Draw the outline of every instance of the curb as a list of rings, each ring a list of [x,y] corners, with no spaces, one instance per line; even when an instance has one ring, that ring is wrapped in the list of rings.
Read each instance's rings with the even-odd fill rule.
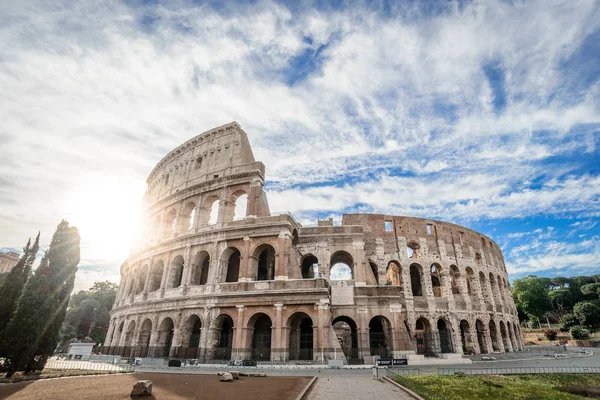
[[[311,379],[311,380],[304,388],[296,398],[295,400],[301,400],[305,399],[308,394],[312,388],[317,379],[317,377],[316,376]]]
[[[411,390],[403,386],[387,377],[382,377],[383,380],[394,385],[406,393],[413,398],[417,400],[424,400],[423,398]]]

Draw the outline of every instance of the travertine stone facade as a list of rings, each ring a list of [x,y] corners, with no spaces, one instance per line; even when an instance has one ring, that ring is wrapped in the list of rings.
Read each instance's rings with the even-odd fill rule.
[[[342,226],[335,226],[331,220],[319,221],[318,226],[303,227],[289,214],[271,215],[264,189],[265,165],[255,160],[246,134],[236,122],[203,133],[170,152],[151,172],[143,206],[145,233],[121,268],[121,285],[112,313],[104,351],[128,355],[197,358],[201,360],[252,359],[278,361],[302,360],[315,361],[344,357],[347,362],[372,362],[374,356],[403,357],[411,353],[436,356],[446,353],[472,353],[516,351],[522,348],[522,340],[502,252],[490,238],[461,226],[429,219],[368,214],[343,215]]]

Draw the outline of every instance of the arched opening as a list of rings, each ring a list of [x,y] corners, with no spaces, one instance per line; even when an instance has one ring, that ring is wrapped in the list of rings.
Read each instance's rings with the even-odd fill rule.
[[[461,320],[460,323],[461,342],[462,346],[463,354],[470,354],[475,353],[470,330],[470,326],[467,320]]]
[[[258,281],[273,280],[275,272],[275,249],[271,245],[265,244],[260,246],[256,249],[254,253],[256,257],[258,262],[256,280]]]
[[[395,286],[402,286],[401,273],[401,268],[399,264],[395,261],[390,261],[387,267],[386,272],[386,285]]]
[[[213,225],[217,223],[218,221],[219,210],[220,202],[217,198],[211,204],[208,222],[209,225]]]
[[[441,284],[441,268],[438,264],[433,264],[431,267],[431,277],[432,289],[434,297],[441,297],[442,293],[441,292],[442,285]]]
[[[291,315],[288,323],[289,329],[289,356],[290,360],[313,360],[313,323],[311,318],[307,314],[300,312]]]
[[[415,241],[412,241],[407,244],[406,252],[407,250],[407,257],[410,258],[416,259],[420,258],[420,247],[419,243]]]
[[[191,230],[194,226],[195,210],[196,206],[194,202],[188,202],[184,207],[180,218],[181,222],[180,230]]]
[[[522,343],[520,339],[519,338],[519,332],[517,326],[518,326],[517,323],[513,323],[512,328],[512,334],[513,332],[515,345],[514,347],[515,351],[522,350]]]
[[[510,352],[509,336],[508,336],[506,328],[503,321],[499,321],[500,330],[500,334],[502,339],[502,343],[504,347],[505,352]]]
[[[492,320],[490,320],[489,325],[489,331],[492,344],[492,347],[494,351],[501,351],[501,349],[495,322]]]
[[[187,319],[183,328],[181,344],[181,347],[177,353],[177,356],[181,358],[192,358],[196,359],[199,358],[199,350],[201,331],[202,325],[199,316],[194,314]]]
[[[372,261],[369,261],[369,265],[374,279],[376,284],[378,285],[379,283],[379,276],[377,264]]]
[[[482,354],[488,353],[487,349],[485,335],[485,331],[483,323],[478,319],[477,321],[476,319],[476,325],[477,339],[481,355]]]
[[[391,357],[392,334],[390,321],[388,319],[382,316],[374,316],[369,323],[369,334],[370,354],[374,356],[376,355],[382,358],[387,358]]]
[[[440,349],[441,353],[453,353],[453,346],[451,328],[448,322],[443,319],[439,319],[437,322],[437,326],[440,342]]]
[[[253,329],[252,340],[252,359],[259,361],[269,361],[271,354],[272,323],[272,321],[268,315],[260,313],[251,318],[249,325],[249,329]]]
[[[129,276],[129,279],[127,285],[128,289],[127,290],[127,295],[129,296],[135,293],[135,288],[136,276],[135,271],[132,271]]]
[[[121,346],[121,343],[122,335],[124,328],[124,321],[122,321],[119,325],[117,332],[117,338],[115,342],[117,346]]]
[[[225,282],[237,282],[239,278],[239,271],[241,255],[239,249],[231,247],[224,251],[221,257],[221,263],[226,265],[225,274]]]
[[[349,280],[353,279],[353,270],[352,268],[354,264],[352,256],[348,253],[344,251],[338,251],[333,254],[330,261],[331,268],[330,271],[330,280]]]
[[[301,267],[302,279],[312,279],[317,278],[318,270],[318,260],[316,256],[311,254],[305,256],[302,261]]]
[[[413,296],[423,296],[422,283],[421,284],[422,267],[418,264],[411,264],[410,269],[411,287]]]
[[[135,321],[131,321],[128,326],[127,330],[125,334],[125,339],[123,345],[127,348],[129,347],[133,345],[135,326]],[[128,349],[126,349],[124,353],[125,354],[129,354],[129,353]]]
[[[495,302],[499,300],[498,295],[498,288],[494,275],[491,273],[489,273],[489,280],[491,291],[491,295]]]
[[[136,295],[140,293],[144,290],[145,283],[148,270],[148,266],[144,265],[139,271],[137,276],[137,280],[135,292]]]
[[[486,278],[484,273],[480,271],[479,274],[480,285],[482,296],[483,296],[485,301],[488,302],[490,301],[488,289],[486,282]]]
[[[473,270],[469,267],[467,267],[465,271],[466,273],[466,279],[467,291],[469,295],[473,294],[473,278],[474,274]]]
[[[163,222],[163,234],[168,235],[176,231],[176,217],[177,215],[176,210],[172,209],[167,215]]]
[[[243,192],[238,192],[238,195],[234,194],[234,209],[233,220],[238,220],[246,218],[247,209],[247,205],[248,195]]]
[[[156,216],[152,221],[151,225],[150,226],[150,235],[151,239],[157,239],[160,237],[161,231],[160,226],[161,228],[161,220],[159,216]]]
[[[158,357],[168,357],[170,354],[170,349],[171,349],[174,331],[174,324],[171,318],[168,317],[163,320],[159,326],[157,339],[156,343],[156,347],[157,345],[155,356]]]
[[[202,251],[197,253],[192,264],[192,270],[191,285],[202,285],[206,284],[208,280],[208,276],[210,261],[210,254],[206,251]]]
[[[455,295],[460,294],[460,273],[458,269],[455,265],[450,266],[451,282],[452,294]]]
[[[351,318],[344,316],[339,316],[332,321],[332,325],[342,350],[349,364],[355,363],[358,358],[358,342],[357,325]]]
[[[140,347],[139,352],[139,357],[145,357],[148,355],[150,340],[152,329],[152,323],[150,319],[147,319],[142,323],[138,337],[137,345]]]
[[[434,353],[432,345],[431,328],[430,324],[428,320],[422,317],[422,318],[417,319],[415,326],[415,336],[416,342],[417,354],[429,355],[433,355]]]
[[[180,255],[175,257],[171,265],[170,272],[169,281],[166,288],[177,288],[181,286],[182,282],[183,273],[184,265],[184,261],[183,256]]]
[[[292,232],[292,246],[297,246],[297,245],[299,241],[299,237],[298,233],[296,229],[295,228]]]
[[[154,266],[151,273],[150,277],[149,288],[148,287],[149,292],[156,291],[160,289],[164,268],[164,264],[162,260],[159,260]]]
[[[233,337],[233,330],[234,326],[232,318],[229,316],[224,314],[217,317],[215,324],[215,328],[214,332],[217,346],[213,358],[217,360],[230,360],[231,358]]]

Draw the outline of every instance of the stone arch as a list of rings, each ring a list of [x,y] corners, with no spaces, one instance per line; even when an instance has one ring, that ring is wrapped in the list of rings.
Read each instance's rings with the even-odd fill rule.
[[[274,247],[268,243],[263,243],[258,245],[253,252],[252,259],[252,271],[255,271],[255,280],[259,281],[274,280],[275,276],[276,252]]]
[[[172,288],[177,288],[181,286],[182,282],[184,266],[184,260],[183,256],[179,255],[173,259],[171,264],[170,271],[167,284],[167,289]]]
[[[213,358],[219,360],[230,360],[232,355],[232,348],[234,332],[234,323],[232,317],[227,314],[221,314],[215,319],[213,331],[213,338],[215,345]]]
[[[208,208],[208,213],[207,224],[209,225],[213,225],[217,223],[219,218],[220,206],[220,200],[217,198],[211,198],[209,201],[210,206]]]
[[[470,325],[466,319],[462,319],[460,322],[461,346],[462,345],[463,354],[475,354],[475,348],[471,334]]]
[[[357,324],[353,319],[347,316],[339,316],[332,320],[332,326],[337,337],[338,341],[347,360],[357,359],[359,355],[358,334]]]
[[[461,275],[459,270],[455,265],[451,265],[450,267],[451,285],[452,294],[455,295],[461,294],[460,285],[460,281]]]
[[[383,358],[388,358],[392,356],[393,335],[390,321],[384,316],[379,315],[372,318],[369,323],[369,338],[370,354],[373,356],[377,355]]]
[[[148,355],[151,336],[152,330],[152,321],[148,318],[143,321],[138,334],[137,344],[140,348],[140,357],[145,357]]]
[[[127,296],[133,295],[135,292],[136,284],[135,286],[136,280],[136,271],[132,269],[130,273],[129,273],[127,285]]]
[[[298,232],[296,229],[293,229],[292,234],[292,246],[297,246],[299,241],[299,237]]]
[[[407,243],[407,249],[406,247],[407,254],[407,258],[419,259],[420,257],[420,244],[416,241],[412,240]]]
[[[503,321],[499,321],[500,332],[501,340],[505,352],[510,352],[511,348],[510,339],[507,332],[506,327]]]
[[[494,351],[501,351],[501,348],[497,330],[496,325],[493,319],[490,319],[489,324],[489,328],[490,338],[492,343],[492,347]]]
[[[409,266],[410,272],[411,284],[412,296],[423,296],[423,291],[424,293],[422,282],[422,276],[423,272],[421,264],[414,263]]]
[[[251,339],[252,359],[259,361],[269,361],[271,357],[272,331],[272,319],[266,312],[257,312],[249,319],[247,327],[249,333],[251,333]]]
[[[477,319],[475,324],[478,344],[480,351],[481,354],[484,354],[488,352],[487,347],[486,332],[485,327],[481,320]]]
[[[416,346],[417,354],[430,355],[434,354],[433,339],[431,333],[431,325],[428,319],[424,317],[421,317],[416,320],[415,325],[415,332]]]
[[[125,339],[123,344],[125,347],[129,347],[133,345],[134,337],[134,335],[136,324],[134,320],[133,320],[129,322],[125,335]]]
[[[496,282],[496,278],[494,276],[490,271],[489,276],[489,283],[491,290],[491,295],[495,302],[499,300],[499,295],[498,290],[499,288]]]
[[[160,289],[163,275],[164,271],[164,263],[161,259],[155,263],[152,269],[149,279],[150,279],[148,290],[150,292],[156,291]]]
[[[184,351],[181,354],[177,355],[184,358],[199,358],[199,350],[202,327],[202,322],[200,317],[196,314],[191,314],[185,321],[182,327],[181,342],[181,346]]]
[[[442,284],[443,280],[442,275],[442,269],[440,265],[435,263],[430,266],[430,276],[432,288],[433,293],[434,297],[442,297]]]
[[[175,209],[171,209],[166,215],[163,222],[163,233],[164,235],[168,235],[176,231],[176,222],[177,212]]]
[[[386,270],[386,285],[402,287],[402,277],[401,268],[400,264],[396,261],[393,260],[388,263]]]
[[[307,314],[303,312],[296,312],[289,317],[286,325],[289,330],[289,341],[288,348],[290,360],[313,360],[314,334],[312,318]]]
[[[371,272],[372,272],[375,283],[377,286],[379,283],[379,278],[378,267],[376,263],[374,261],[370,260],[369,259],[369,264]]]
[[[160,357],[167,357],[170,355],[170,351],[173,341],[175,323],[171,317],[165,317],[159,325],[157,332],[156,349],[155,356]]]
[[[439,338],[439,348],[441,353],[453,353],[452,327],[451,323],[447,320],[443,318],[439,318],[437,322],[437,327]]]
[[[302,279],[312,279],[316,277],[314,272],[318,272],[318,258],[312,254],[307,254],[302,258],[301,269]]]
[[[351,255],[347,251],[340,250],[332,254],[330,261],[330,280],[350,280],[354,278],[354,261]]]
[[[135,293],[136,295],[142,293],[144,289],[146,278],[148,271],[148,265],[143,265],[145,266],[141,267],[137,274],[136,286]]]
[[[479,273],[479,278],[481,291],[482,295],[484,298],[485,302],[489,303],[491,300],[491,294],[490,294],[488,286],[486,282],[487,280],[485,275],[481,270]]]
[[[222,272],[221,271],[222,276],[221,281],[228,282],[237,282],[239,279],[239,272],[241,259],[241,255],[240,250],[234,247],[230,247],[225,249],[221,255],[220,261]]]
[[[195,255],[193,259],[192,266],[192,275],[190,280],[190,284],[195,285],[202,285],[206,284],[208,280],[208,276],[210,265],[210,255],[207,251],[203,250]]]
[[[195,220],[196,208],[196,204],[192,201],[190,201],[185,204],[180,217],[180,222],[179,231],[185,231],[193,229]]]
[[[473,294],[473,278],[474,274],[473,270],[469,267],[468,266],[465,270],[466,284],[467,288],[467,292],[469,295]]]
[[[232,220],[236,220],[245,219],[247,214],[248,195],[244,189],[238,189],[232,194],[231,199],[231,204],[233,204]]]
[[[116,339],[117,338],[116,342],[117,346],[120,346],[121,344],[122,336],[124,328],[125,323],[124,319],[123,322],[122,320],[118,326],[117,333]]]

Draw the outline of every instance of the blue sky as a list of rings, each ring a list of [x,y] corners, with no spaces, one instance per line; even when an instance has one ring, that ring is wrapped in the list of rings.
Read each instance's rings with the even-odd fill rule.
[[[228,2],[127,0],[98,3],[93,1],[9,2],[0,3],[0,144],[0,248],[19,248],[40,229],[45,244],[62,216],[82,229],[83,258],[76,286],[83,289],[100,279],[118,280],[118,267],[126,257],[148,174],[163,155],[189,138],[215,126],[237,120],[248,133],[256,157],[266,164],[271,210],[292,212],[304,224],[314,223],[318,217],[333,216],[338,222],[346,212],[372,212],[426,217],[456,222],[489,235],[502,246],[512,279],[532,273],[542,276],[600,274],[600,5],[599,1],[442,1]]]

